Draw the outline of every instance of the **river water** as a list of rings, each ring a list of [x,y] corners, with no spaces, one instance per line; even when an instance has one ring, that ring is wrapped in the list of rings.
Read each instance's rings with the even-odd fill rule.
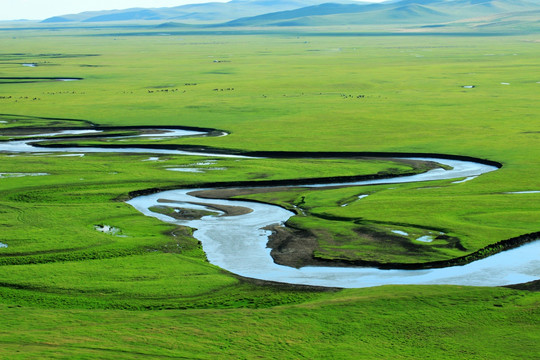
[[[266,246],[270,232],[262,229],[272,224],[282,224],[294,214],[282,208],[272,205],[241,201],[198,198],[188,194],[196,190],[173,190],[135,198],[127,202],[144,214],[168,222],[195,228],[194,237],[201,241],[209,261],[213,264],[239,275],[251,278],[288,283],[332,287],[356,288],[392,284],[443,284],[489,286],[498,286],[531,281],[540,278],[540,240],[512,249],[466,265],[435,269],[419,270],[384,270],[373,268],[306,267],[298,269],[280,265],[274,263]],[[407,158],[417,160],[434,161],[451,167],[451,171],[439,168],[417,175],[377,180],[341,183],[332,185],[355,185],[388,184],[462,178],[472,181],[475,177],[496,170],[496,167],[474,162],[431,158]],[[174,206],[203,209],[204,206],[191,204],[192,202],[245,207],[252,209],[251,213],[235,216],[207,216],[198,220],[184,221],[149,211],[149,208],[156,205],[164,205],[163,199],[171,200]],[[77,153],[106,152],[192,155],[211,156],[238,156],[219,154],[210,154],[172,150],[132,148],[113,149],[101,148],[42,148],[31,146],[35,139],[0,143],[0,152],[73,152]],[[200,135],[200,132],[181,131],[175,130],[170,132],[174,136]],[[43,138],[55,135],[68,135],[69,131],[39,135]],[[313,187],[329,186],[328,184],[306,185]],[[83,134],[79,131],[70,134]],[[167,136],[162,133],[158,137]]]
[[[147,216],[152,216],[164,221],[195,228],[194,237],[201,241],[209,261],[213,264],[239,275],[251,278],[288,283],[319,286],[351,288],[367,287],[391,284],[443,284],[489,286],[499,286],[531,281],[540,278],[540,241],[533,242],[512,250],[506,251],[466,265],[435,269],[417,270],[383,270],[375,268],[304,267],[299,269],[275,264],[266,245],[270,232],[261,229],[272,224],[282,224],[294,214],[277,206],[242,201],[207,199],[197,198],[190,195],[191,190],[174,190],[135,198],[127,202]],[[357,182],[356,185],[408,182],[474,176],[496,170],[494,167],[476,163],[453,160],[427,158],[423,160],[435,161],[453,167],[451,171],[440,169],[432,170],[424,174],[383,180]],[[207,216],[198,220],[187,221],[174,219],[148,210],[150,206],[165,205],[164,199],[171,200],[171,206],[203,209],[201,205],[193,205],[192,202],[245,207],[253,209],[252,213],[236,216]]]

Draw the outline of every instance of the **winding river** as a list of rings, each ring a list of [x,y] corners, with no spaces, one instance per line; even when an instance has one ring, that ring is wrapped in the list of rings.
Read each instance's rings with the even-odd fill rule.
[[[298,269],[280,265],[274,263],[266,246],[270,232],[262,229],[272,224],[282,224],[294,214],[278,206],[244,201],[198,198],[191,194],[195,189],[166,191],[134,198],[127,202],[144,214],[168,222],[195,228],[194,237],[201,241],[209,262],[234,273],[246,277],[278,282],[318,286],[352,288],[368,287],[390,284],[444,284],[486,286],[499,286],[531,281],[540,278],[540,240],[461,266],[420,270],[385,270],[363,267],[350,268],[328,267],[305,267]],[[433,161],[450,166],[450,171],[439,168],[417,175],[367,181],[347,182],[332,185],[354,185],[389,184],[449,179],[463,179],[469,181],[480,175],[496,170],[497,167],[472,161],[443,159],[428,157],[407,159]],[[28,152],[106,152],[193,155],[210,156],[235,156],[223,154],[212,154],[174,150],[131,148],[114,149],[106,148],[40,148],[32,145],[36,138],[0,143],[0,151],[13,153]],[[183,208],[206,209],[205,204],[211,204],[246,207],[253,210],[249,213],[235,216],[206,216],[198,220],[176,220],[171,217],[150,211],[149,207],[168,204],[178,206]],[[164,129],[160,136],[182,136],[203,135],[199,132]],[[80,132],[63,131],[49,134],[41,134],[39,138],[72,134],[84,135]],[[328,184],[311,184],[306,186],[328,186]]]

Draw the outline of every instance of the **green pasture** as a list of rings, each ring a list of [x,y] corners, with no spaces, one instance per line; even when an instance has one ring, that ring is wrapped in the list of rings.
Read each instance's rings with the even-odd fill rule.
[[[538,357],[538,295],[525,292],[496,288],[473,288],[449,286],[387,286],[379,288],[351,290],[319,295],[316,299],[307,299],[301,304],[277,306],[260,309],[205,309],[148,311],[57,309],[44,309],[31,306],[0,305],[0,311],[5,315],[0,332],[2,336],[2,352],[15,359],[41,358],[109,358],[122,359],[145,358],[186,358],[193,359],[238,358],[334,359],[338,358],[361,359],[385,358],[474,359],[507,358],[534,359]]]
[[[174,188],[208,182],[229,182],[239,180],[271,180],[288,179],[293,174],[300,178],[343,175],[370,174],[386,170],[389,166],[406,170],[412,169],[404,165],[381,161],[341,160],[337,161],[308,159],[287,160],[220,158],[211,159],[191,156],[136,154],[113,155],[109,154],[87,154],[82,157],[59,153],[48,153],[11,156],[0,156],[1,168],[6,177],[1,178],[0,206],[3,211],[2,240],[9,247],[3,249],[0,262],[4,264],[54,261],[56,256],[81,257],[104,257],[104,252],[129,251],[141,252],[144,247],[154,248],[170,241],[170,235],[159,236],[172,226],[141,216],[135,209],[121,201],[128,199],[129,192],[151,188]],[[124,238],[100,233],[93,228],[97,225],[107,225],[119,228]],[[169,169],[198,169],[201,173],[174,171]],[[32,176],[36,173],[49,175]]]
[[[375,261],[383,263],[419,263],[449,259],[466,255],[499,241],[537,231],[536,214],[538,208],[539,194],[508,194],[503,189],[486,193],[478,186],[476,195],[462,188],[469,186],[474,189],[474,184],[479,184],[488,174],[469,182],[455,184],[453,180],[433,182],[426,184],[395,184],[335,189],[298,189],[284,193],[273,193],[250,195],[241,197],[276,203],[291,210],[300,209],[302,214],[290,219],[287,224],[296,229],[308,230],[318,238],[320,244],[316,254],[319,258]],[[430,236],[434,241],[428,243],[416,240],[424,236]],[[394,234],[395,230],[407,234]]]
[[[305,211],[289,220],[291,226],[312,231],[319,240],[316,257],[414,263],[459,257],[498,241],[539,230],[540,194],[506,194],[513,191],[540,191],[539,59],[540,45],[536,35],[494,36],[410,35],[362,36],[316,28],[236,34],[198,31],[175,34],[114,29],[51,29],[35,30],[0,30],[0,78],[80,78],[84,80],[0,84],[0,140],[22,137],[46,129],[103,126],[189,126],[227,130],[228,136],[158,140],[70,139],[69,143],[191,145],[250,151],[381,151],[455,154],[502,162],[503,168],[463,183],[439,182],[330,189],[299,189],[242,196]],[[172,188],[217,182],[279,180],[412,171],[410,166],[383,160],[337,159],[242,159],[210,157],[210,165],[205,157],[140,154],[87,154],[83,157],[48,154],[0,154],[0,194],[0,243],[9,245],[0,249],[0,358],[314,358],[412,358],[538,359],[538,293],[520,290],[447,286],[390,286],[354,290],[318,289],[265,283],[237,277],[210,264],[190,230],[143,216],[124,202],[132,191],[154,188]],[[409,233],[384,246],[361,235],[368,232],[392,234],[392,229]],[[422,244],[416,238],[443,232],[448,238]],[[120,233],[110,235],[96,230],[95,225],[113,225]],[[197,167],[201,173],[171,171],[166,169]]]

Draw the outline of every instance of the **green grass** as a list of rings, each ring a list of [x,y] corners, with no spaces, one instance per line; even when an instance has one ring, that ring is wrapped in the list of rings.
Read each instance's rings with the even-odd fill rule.
[[[336,161],[326,160],[285,160],[216,158],[214,163],[204,165],[205,157],[161,155],[157,161],[148,161],[150,155],[140,154],[126,154],[122,156],[112,156],[108,154],[88,154],[83,157],[62,156],[63,154],[0,156],[1,172],[31,174],[37,171],[50,175],[3,178],[0,193],[0,207],[4,210],[2,240],[9,245],[0,256],[0,263],[16,263],[32,261],[53,261],[55,252],[67,256],[75,256],[75,251],[83,257],[89,252],[122,250],[139,252],[143,248],[169,241],[167,237],[158,235],[172,226],[142,217],[135,209],[119,200],[127,199],[130,192],[148,188],[172,188],[209,182],[226,182],[242,180],[276,180],[294,177],[302,178],[343,175],[369,174],[384,170],[389,166],[410,170],[407,166],[381,161],[368,162],[351,160]],[[121,229],[125,239],[97,232],[93,227],[99,224],[111,225]],[[168,168],[196,167],[205,171],[200,173],[176,172]]]
[[[170,36],[105,35],[110,28],[1,31],[0,77],[82,77],[82,81],[0,85],[1,113],[0,131],[23,127],[79,127],[94,124],[116,126],[194,126],[230,131],[230,136],[156,141],[160,144],[199,145],[229,149],[276,151],[393,151],[441,153],[473,156],[502,162],[504,168],[463,184],[437,183],[268,193],[252,197],[287,207],[300,206],[310,215],[293,217],[290,222],[318,233],[320,241],[319,257],[368,257],[382,261],[426,261],[460,256],[464,251],[438,240],[430,244],[416,243],[415,237],[440,230],[458,239],[468,252],[503,239],[538,230],[539,194],[508,195],[509,191],[540,190],[538,137],[538,49],[536,36],[342,36],[343,29],[306,29],[306,34],[289,29],[264,35],[238,35],[199,32]],[[328,160],[216,159],[216,164],[197,166],[203,168],[227,168],[199,173],[172,172],[167,167],[191,167],[203,158],[162,155],[159,162],[145,161],[150,155],[93,154],[82,157],[0,154],[0,172],[51,174],[44,176],[0,179],[0,241],[9,247],[0,249],[1,358],[122,358],[155,357],[218,358],[538,358],[538,293],[506,289],[438,286],[394,286],[330,292],[253,282],[237,278],[207,263],[203,252],[188,230],[145,217],[123,202],[129,192],[151,188],[172,188],[211,182],[275,180],[378,173],[393,167],[406,172],[408,167],[383,161]],[[397,229],[410,233],[407,243],[417,246],[414,253],[397,241],[386,251],[358,236],[358,228],[387,232]],[[123,237],[95,231],[94,225],[116,226]],[[37,68],[22,67],[23,62],[39,63]],[[6,131],[1,140],[14,136]]]
[[[109,358],[180,357],[200,359],[223,358],[242,358],[249,359],[277,357],[291,359],[317,358],[324,359],[346,358],[365,359],[393,357],[402,359],[425,358],[461,358],[474,359],[509,358],[535,359],[539,356],[537,323],[538,313],[538,296],[507,289],[472,288],[449,286],[387,286],[373,289],[348,290],[335,294],[326,294],[298,305],[279,306],[263,309],[219,309],[144,311],[93,310],[89,311],[73,309],[45,311],[41,308],[0,306],[0,311],[10,314],[3,322],[2,351],[13,358],[52,357]]]
[[[450,259],[472,253],[492,243],[539,230],[534,220],[538,206],[536,200],[539,194],[506,194],[501,190],[478,194],[462,190],[466,186],[474,188],[489,174],[468,183],[452,184],[452,180],[425,184],[384,185],[326,190],[317,189],[313,190],[301,189],[284,194],[275,193],[252,195],[248,198],[277,203],[291,209],[295,206],[304,214],[289,219],[288,224],[295,228],[309,230],[316,235],[319,241],[318,257],[329,259],[365,260],[386,263],[418,263]],[[415,240],[427,235],[436,237],[442,234],[450,237],[426,243]],[[405,232],[409,235],[393,235],[394,230]],[[359,200],[359,195],[370,195]],[[373,232],[380,233],[374,239]],[[530,201],[520,202],[527,197]]]

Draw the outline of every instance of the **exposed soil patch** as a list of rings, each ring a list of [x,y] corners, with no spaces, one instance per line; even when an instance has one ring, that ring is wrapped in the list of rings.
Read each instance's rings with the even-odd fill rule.
[[[537,280],[529,282],[520,284],[509,285],[504,287],[515,289],[531,291],[538,292],[540,291],[540,280]]]
[[[346,267],[371,266],[373,262],[367,262],[362,260],[334,259],[328,259],[314,256],[314,252],[318,249],[318,241],[316,236],[310,231],[306,230],[294,229],[275,225],[265,228],[272,231],[267,247],[271,248],[271,255],[275,263],[296,268],[300,268],[305,266]],[[374,239],[374,241],[388,241],[388,239],[383,239],[379,236],[374,236],[374,232],[367,233],[362,231],[362,236],[367,236]],[[392,235],[387,236],[392,238]],[[401,237],[400,240],[405,240]]]
[[[466,251],[468,250],[464,247],[459,238],[451,236],[445,234],[441,234],[437,236],[436,235],[435,240],[442,240],[446,241],[447,245],[435,245],[436,247],[440,247],[455,248],[461,251]]]
[[[389,233],[382,231],[378,231],[375,229],[365,226],[357,228],[353,230],[359,237],[365,239],[370,243],[380,244],[377,246],[389,252],[406,253],[416,254],[416,255],[424,253],[430,249],[422,245],[413,243],[407,238],[393,233]]]
[[[203,203],[191,202],[193,204],[197,205],[201,205],[224,212],[225,214],[222,216],[234,216],[247,214],[252,212],[253,210],[249,208],[238,206],[232,206],[216,204],[207,204]]]
[[[310,265],[324,265],[313,258],[313,252],[318,246],[317,238],[310,232],[305,230],[298,230],[277,225],[273,225],[264,229],[273,231],[266,246],[271,248],[271,255],[275,263],[282,265],[298,268]]]
[[[192,209],[179,207],[172,207],[160,205],[161,206],[154,206],[150,208],[151,211],[165,215],[173,218],[177,220],[196,220],[200,219],[205,216],[214,215],[220,215],[219,213],[205,210]]]
[[[309,230],[297,229],[274,225],[264,229],[273,231],[266,246],[271,249],[271,255],[275,263],[282,265],[298,268],[306,266],[361,267],[375,267],[383,269],[418,269],[440,267],[455,265],[456,259],[427,262],[407,263],[368,261],[357,258],[347,258],[345,252],[342,257],[327,258],[315,255],[319,247],[317,236]],[[405,237],[391,234],[366,227],[360,227],[354,230],[358,235],[367,241],[379,243],[379,247],[400,253],[409,253],[417,255],[421,253],[436,252],[436,248],[456,248],[465,251],[458,238],[445,235],[440,235],[434,238],[440,240],[445,240],[447,244],[427,247],[423,245],[414,243]]]
[[[217,210],[222,212],[225,214],[222,216],[234,216],[246,214],[251,213],[253,210],[249,208],[238,206],[232,206],[216,204],[210,204],[194,202],[188,202],[191,204],[198,205]],[[179,203],[181,204],[185,202],[179,202],[172,200],[163,199],[159,199],[158,202],[163,203]],[[194,210],[193,208],[189,210]]]

